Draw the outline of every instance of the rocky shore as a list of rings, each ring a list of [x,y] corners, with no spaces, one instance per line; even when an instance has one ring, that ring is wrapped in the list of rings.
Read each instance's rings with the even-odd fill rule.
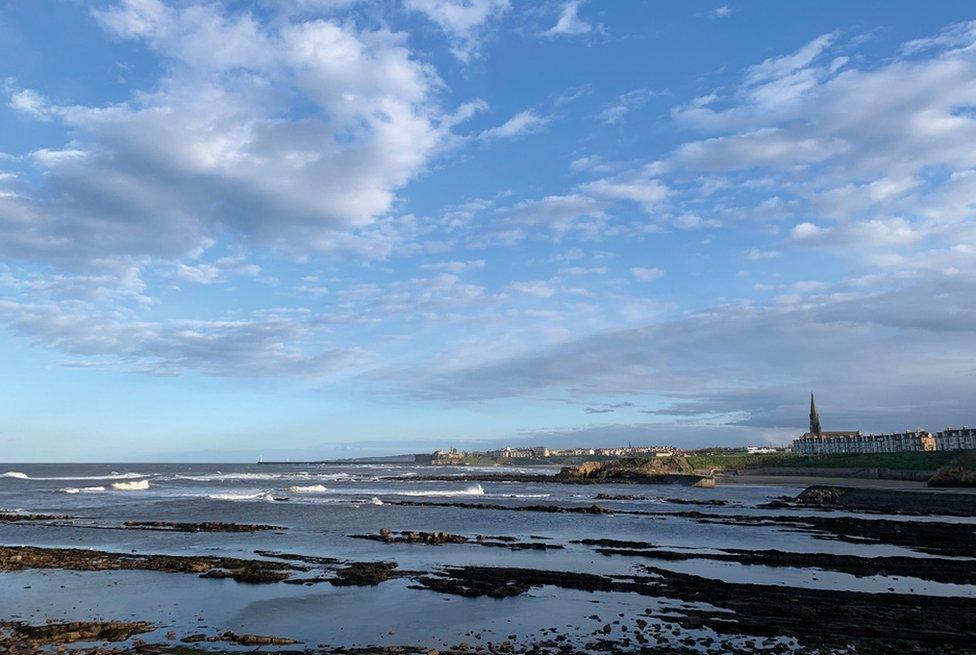
[[[546,587],[603,594],[634,594],[651,598],[667,598],[683,604],[647,608],[644,619],[626,622],[596,618],[592,633],[574,636],[575,646],[555,627],[550,639],[516,643],[514,634],[507,648],[452,649],[439,652],[501,652],[552,653],[546,648],[558,644],[557,653],[594,652],[635,653],[683,652],[663,649],[662,639],[682,633],[668,625],[691,631],[682,639],[689,652],[730,652],[731,642],[699,632],[703,628],[726,634],[731,631],[772,641],[734,647],[737,652],[778,653],[784,636],[800,641],[800,651],[855,646],[858,653],[911,652],[966,653],[971,643],[970,625],[976,625],[976,599],[812,589],[772,585],[729,583],[644,565],[636,575],[603,575],[586,572],[486,566],[446,566],[427,571],[407,571],[391,561],[339,563],[336,559],[275,552],[261,553],[284,561],[206,558],[25,547],[0,547],[0,571],[48,568],[95,571],[136,569],[197,574],[206,577],[228,577],[243,582],[327,582],[335,586],[376,586],[393,579],[407,578],[410,588],[461,597],[513,598]],[[703,558],[747,564],[832,570],[855,575],[906,576],[956,584],[976,583],[974,560],[898,557],[873,558],[766,550],[724,549],[713,554],[661,549],[650,542],[594,537],[573,542],[609,556],[622,555],[668,560]],[[143,620],[129,623],[1,624],[0,649],[20,655],[42,646],[84,641],[121,642],[158,628]],[[180,639],[185,644],[222,642],[251,647],[287,646],[299,643],[294,638],[223,632],[187,634]],[[432,545],[470,543],[466,536],[443,532],[382,531],[376,537],[386,542]],[[395,653],[430,652],[405,646],[358,650],[321,648],[302,651],[324,653]],[[159,644],[134,644],[122,650],[94,650],[90,653],[182,653],[190,651],[154,650]],[[329,573],[316,578],[291,577],[314,569]],[[482,537],[482,541],[503,542],[515,537]]]
[[[937,585],[976,585],[976,525],[969,495],[856,489],[815,485],[798,495],[768,501],[769,494],[716,496],[692,490],[683,498],[595,489],[551,493],[552,503],[509,495],[489,502],[427,499],[386,499],[381,506],[350,509],[332,524],[329,545],[320,547],[318,533],[262,504],[254,514],[230,513],[229,517],[259,517],[268,523],[204,520],[198,515],[163,515],[184,520],[157,520],[143,510],[127,521],[114,512],[101,519],[50,513],[0,511],[0,523],[9,523],[8,535],[45,533],[64,544],[64,528],[100,528],[120,531],[95,535],[107,543],[129,540],[132,552],[31,546],[0,546],[0,573],[37,571],[150,571],[175,574],[160,584],[185,585],[187,595],[234,594],[234,583],[270,585],[240,589],[241,594],[264,599],[323,598],[360,603],[411,595],[421,604],[471,603],[472,608],[498,605],[500,617],[557,600],[582,606],[581,618],[530,629],[492,625],[492,630],[472,628],[451,645],[388,644],[345,646],[314,643],[300,627],[293,636],[279,624],[172,621],[172,615],[71,615],[42,623],[43,611],[0,624],[0,652],[16,655],[43,652],[83,655],[207,655],[251,652],[332,655],[492,654],[573,655],[577,653],[614,653],[639,655],[752,653],[805,655],[907,653],[971,654],[976,599],[967,596],[941,597]],[[688,546],[688,540],[673,542],[673,525],[678,533],[724,531],[726,526],[762,529],[764,537],[785,532],[811,546],[810,537],[858,545],[849,552],[803,552],[803,546],[752,548],[753,538]],[[730,582],[669,570],[697,560],[776,569],[795,586]],[[886,593],[812,588],[796,580],[817,580],[821,572],[873,578],[870,589],[891,581]],[[583,466],[563,475],[588,480],[580,484],[615,483],[629,474],[606,467]],[[146,543],[162,544],[159,550],[206,547],[242,549],[239,556],[140,553]],[[385,635],[396,626],[396,617],[376,616],[373,634]],[[906,548],[920,554],[916,558],[902,551],[874,556],[864,545]],[[346,516],[361,517],[346,534]],[[848,512],[893,515],[899,516],[850,516]],[[81,529],[68,543],[92,534]],[[490,512],[526,512],[530,515],[494,515]],[[232,533],[227,540],[203,533]],[[151,532],[187,533],[187,538]],[[284,585],[314,585],[307,591]]]
[[[0,523],[5,522],[9,523],[33,521],[49,521],[70,519],[71,517],[67,515],[57,515],[39,514],[8,512],[0,512]]]
[[[900,546],[928,554],[945,556],[976,557],[976,525],[968,523],[950,523],[931,521],[899,521],[887,519],[865,519],[847,516],[828,517],[822,516],[762,515],[738,515],[709,514],[693,511],[677,513],[673,515],[705,523],[742,526],[777,526],[810,534],[816,538],[843,541],[856,544],[884,544]]]
[[[976,599],[811,589],[768,585],[729,583],[652,567],[643,567],[648,576],[605,576],[572,572],[476,566],[444,567],[436,574],[417,578],[418,588],[467,597],[486,596],[501,598],[522,595],[534,587],[549,586],[592,592],[623,592],[655,597],[666,597],[694,604],[666,611],[648,610],[650,615],[666,619],[690,629],[709,628],[721,633],[726,632],[732,622],[737,632],[770,637],[791,635],[810,647],[833,647],[856,646],[858,653],[882,653],[896,647],[906,651],[957,653],[969,652],[972,642],[971,622],[976,620]],[[703,609],[702,602],[715,609]]]
[[[727,548],[716,552],[700,552],[671,550],[657,547],[653,544],[641,542],[621,542],[613,540],[583,540],[579,543],[596,546],[594,551],[607,556],[624,556],[671,561],[678,561],[699,559],[732,562],[747,565],[759,565],[777,568],[791,568],[814,569],[844,573],[859,577],[877,576],[884,577],[909,577],[949,584],[976,584],[976,560],[887,556],[869,557],[820,553],[787,552],[776,550],[751,550]]]
[[[301,570],[293,565],[277,562],[221,557],[205,557],[124,553],[79,549],[0,546],[0,572],[34,569],[58,569],[78,571],[141,570],[175,573],[190,573],[206,578],[226,578],[249,583],[279,582],[287,579],[292,571]]]
[[[562,482],[581,483],[625,483],[648,484],[676,484],[689,486],[710,488],[716,486],[713,476],[696,473],[685,457],[674,456],[672,457],[628,458],[601,462],[585,462],[577,466],[565,467],[555,476]]]
[[[765,509],[803,508],[831,509],[869,513],[952,516],[961,517],[976,517],[976,494],[896,491],[847,487],[813,485],[807,488],[794,498],[781,498],[764,505]]]
[[[506,536],[495,536],[479,535],[472,537],[444,532],[403,531],[394,532],[384,528],[376,534],[359,534],[347,535],[351,538],[377,541],[390,544],[421,544],[435,546],[447,544],[471,544],[486,547],[504,548],[512,551],[525,550],[559,550],[565,547],[561,545],[544,543],[537,541],[522,541],[514,537]]]

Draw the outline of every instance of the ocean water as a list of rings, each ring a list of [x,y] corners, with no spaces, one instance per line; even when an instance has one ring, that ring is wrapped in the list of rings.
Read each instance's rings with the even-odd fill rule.
[[[802,487],[732,485],[709,489],[668,486],[604,485],[467,481],[464,476],[473,472],[555,473],[557,469],[490,469],[377,465],[103,464],[42,465],[0,464],[0,510],[72,515],[71,525],[55,526],[21,522],[0,524],[0,544],[99,549],[118,552],[212,555],[257,558],[255,551],[266,550],[360,561],[395,561],[403,569],[425,571],[448,565],[474,564],[610,574],[632,574],[640,563],[729,581],[871,591],[976,596],[976,588],[905,578],[866,578],[809,569],[774,568],[701,560],[670,562],[627,557],[605,557],[571,540],[605,538],[646,541],[670,549],[738,548],[868,555],[920,555],[895,546],[842,543],[780,528],[705,524],[676,516],[590,515],[400,506],[397,501],[488,503],[506,505],[591,505],[662,512],[696,510],[719,514],[764,513],[756,506],[775,497],[799,493]],[[486,639],[533,635],[542,627],[557,627],[571,633],[593,628],[589,614],[639,616],[656,601],[635,595],[577,592],[545,587],[516,598],[466,598],[410,588],[410,580],[393,580],[374,587],[307,586],[279,584],[251,585],[184,574],[136,571],[86,572],[49,570],[0,573],[0,617],[39,622],[46,620],[147,619],[179,634],[220,630],[288,636],[310,644],[351,645],[421,643],[434,647],[469,639],[472,631]],[[377,533],[381,528],[514,537],[566,545],[565,550],[516,551],[465,544],[451,545],[389,544],[350,538],[350,534]],[[261,523],[285,527],[283,531],[244,533],[186,533],[117,529],[125,520]],[[727,499],[728,507],[697,507],[669,502],[674,498],[693,500]],[[596,493],[646,495],[641,501],[595,501]],[[456,476],[451,482],[414,479],[429,474]]]

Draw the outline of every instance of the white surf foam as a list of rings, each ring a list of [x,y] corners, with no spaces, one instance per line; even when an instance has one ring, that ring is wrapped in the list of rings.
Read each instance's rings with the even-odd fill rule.
[[[112,488],[119,491],[123,491],[146,490],[150,488],[150,484],[148,480],[145,479],[131,482],[118,482],[112,484]]]
[[[293,486],[288,489],[292,493],[323,493],[329,490],[325,486],[320,484],[315,485],[301,486]]]
[[[74,488],[70,487],[68,488],[60,489],[61,492],[69,494],[88,493],[99,493],[107,491],[106,487],[102,486],[90,486],[92,487]]]
[[[265,491],[258,491],[254,492],[228,493],[210,494],[208,498],[213,500],[236,501],[265,500],[271,500],[271,496]]]
[[[218,472],[210,474],[181,474],[173,475],[174,479],[190,481],[209,482],[232,481],[245,481],[249,480],[260,481],[337,481],[352,479],[356,476],[346,473],[321,473],[299,472],[277,473],[230,472],[226,473]]]
[[[377,497],[372,497],[370,501],[369,500],[370,504],[375,505],[382,505],[384,504],[382,500],[381,500]]]
[[[38,476],[40,477],[29,476],[21,472],[15,471],[11,471],[0,475],[0,477],[39,481],[63,481],[86,480],[121,480],[147,477],[145,474],[136,472],[118,473],[114,472],[108,475],[86,476]]]
[[[424,497],[429,496],[480,496],[485,494],[484,490],[480,484],[476,484],[460,490],[435,490],[413,491],[401,491],[391,492],[397,495],[414,496]]]

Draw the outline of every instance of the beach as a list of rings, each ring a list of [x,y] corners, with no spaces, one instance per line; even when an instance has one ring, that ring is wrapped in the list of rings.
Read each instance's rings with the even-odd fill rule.
[[[886,652],[894,643],[966,653],[966,624],[947,623],[921,608],[940,606],[948,616],[976,616],[973,518],[852,512],[774,505],[799,494],[811,479],[745,480],[706,489],[674,485],[601,484],[589,485],[467,480],[487,471],[402,466],[88,465],[10,465],[0,479],[0,604],[8,649],[111,648],[115,652],[186,652],[254,647],[293,652],[508,652],[841,652],[845,643],[858,643],[858,652]],[[886,617],[887,634],[826,611],[837,604]],[[786,606],[807,607],[830,629],[818,629],[804,612],[773,611]],[[64,641],[36,629],[52,622],[73,637]],[[513,468],[489,472],[518,478],[541,471]]]

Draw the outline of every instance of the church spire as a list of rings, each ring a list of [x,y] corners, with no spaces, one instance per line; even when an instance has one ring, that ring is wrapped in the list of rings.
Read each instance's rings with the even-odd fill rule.
[[[810,404],[810,425],[809,432],[814,435],[821,436],[821,428],[820,419],[816,407],[813,393],[811,393]]]

